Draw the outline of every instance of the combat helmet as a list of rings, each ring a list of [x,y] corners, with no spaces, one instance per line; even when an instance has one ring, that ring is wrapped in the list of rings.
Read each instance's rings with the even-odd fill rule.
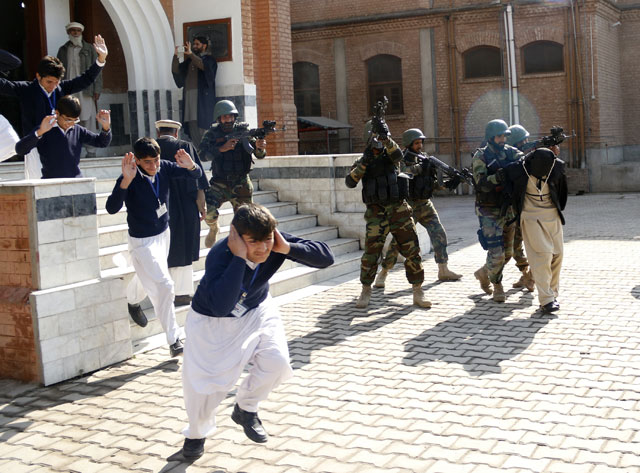
[[[488,141],[494,137],[503,134],[509,136],[511,133],[508,126],[504,120],[499,119],[495,119],[488,122],[485,129],[485,140]]]
[[[408,147],[417,139],[426,139],[426,138],[420,129],[415,128],[411,128],[403,132],[402,137],[402,146]]]
[[[218,121],[218,118],[223,115],[230,114],[235,114],[236,116],[239,114],[233,102],[229,100],[221,100],[215,104],[213,113],[213,117],[214,121]]]
[[[507,144],[514,146],[524,140],[530,136],[529,132],[522,126],[518,124],[516,124],[509,127],[508,130],[511,134],[507,138]]]

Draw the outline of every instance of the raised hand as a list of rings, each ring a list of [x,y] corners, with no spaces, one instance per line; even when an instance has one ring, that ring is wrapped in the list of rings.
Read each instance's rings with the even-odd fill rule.
[[[178,165],[183,168],[190,169],[195,168],[195,163],[187,152],[183,149],[179,149],[176,153],[174,157]]]
[[[98,56],[98,62],[104,63],[108,54],[108,50],[105,41],[101,35],[95,35],[93,46]]]
[[[55,114],[53,114],[44,117],[40,125],[38,130],[36,132],[37,136],[41,136],[51,130],[56,122],[56,118],[57,118]]]
[[[188,40],[185,44],[185,49],[184,54],[188,56],[192,55],[191,44]]]
[[[283,254],[288,254],[290,251],[290,244],[286,241],[277,228],[274,231],[274,243],[272,251]]]
[[[243,238],[239,234],[236,229],[234,225],[231,225],[227,243],[228,248],[234,255],[244,259],[246,259],[248,249],[246,244]]]
[[[97,113],[96,118],[98,122],[102,127],[103,131],[108,131],[110,128],[111,121],[110,116],[110,110],[101,110]]]
[[[122,161],[122,172],[123,178],[121,182],[120,187],[126,190],[135,177],[137,173],[137,166],[133,152],[127,152]]]

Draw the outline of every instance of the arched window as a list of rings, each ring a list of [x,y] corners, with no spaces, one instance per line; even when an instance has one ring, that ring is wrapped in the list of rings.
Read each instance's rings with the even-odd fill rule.
[[[500,77],[503,75],[502,64],[502,55],[500,49],[492,46],[480,46],[467,51],[463,54],[464,66],[464,75],[466,79],[492,77]]]
[[[319,69],[317,65],[309,62],[297,62],[293,64],[294,99],[298,116],[321,116],[320,94],[319,73]]]
[[[528,44],[522,47],[524,70],[525,74],[539,73],[558,72],[564,71],[563,52],[563,46],[558,43],[550,41],[537,41]]]
[[[403,114],[402,78],[401,59],[395,56],[381,54],[366,60],[368,77],[369,107],[370,112],[377,101],[381,100],[386,96],[389,101],[387,109],[387,114]]]

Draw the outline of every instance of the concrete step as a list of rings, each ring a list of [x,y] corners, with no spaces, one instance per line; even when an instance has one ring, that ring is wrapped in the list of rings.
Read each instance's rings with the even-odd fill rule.
[[[128,229],[127,224],[98,229],[99,243],[99,253],[102,277],[119,277],[128,272],[125,268],[120,272],[113,260],[114,255],[128,251],[127,241]],[[337,227],[316,227],[317,219],[316,215],[304,215],[296,214],[279,218],[279,228],[283,231],[301,236],[304,238],[321,240],[337,238]],[[204,243],[208,230],[203,229],[200,234],[201,242],[200,246],[202,255],[205,248]],[[220,228],[219,238],[225,238],[228,234],[230,227],[227,225]],[[129,267],[130,272],[134,270]]]
[[[255,191],[253,194],[253,201],[261,204],[266,206],[267,204],[277,202],[278,200],[277,191]],[[110,188],[105,191],[96,190],[96,204],[98,210],[104,210],[107,199],[111,193],[113,187],[113,183]],[[231,204],[227,202],[220,208],[231,208]]]
[[[102,248],[124,244],[127,242],[128,228],[126,221],[126,213],[120,215],[120,212],[111,216],[108,214],[100,214],[100,219],[104,218],[107,221],[120,222],[113,225],[103,226],[100,220],[98,225],[99,247]],[[316,216],[306,215],[296,215],[297,204],[289,202],[275,202],[275,203],[264,204],[280,222],[287,222],[289,230],[283,227],[284,231],[290,231],[312,225],[313,224],[307,223],[300,227],[298,220],[310,219],[311,218],[316,219]],[[220,209],[219,224],[221,228],[230,226],[233,216],[232,207],[224,208],[224,206]],[[201,247],[204,247],[204,238],[208,232],[208,228],[205,222],[201,222]]]
[[[128,243],[98,249],[99,253],[101,273],[102,277],[128,277],[129,273],[133,273],[134,269],[128,260]],[[341,254],[350,251],[357,251],[359,248],[359,243],[357,239],[344,238],[338,238],[338,231],[337,227],[331,227],[315,226],[296,231],[296,236],[307,239],[327,242],[331,247],[334,254]],[[204,265],[209,249],[203,246],[200,248],[200,257],[198,261],[194,262],[194,271],[204,270]],[[222,227],[219,240],[228,236],[229,227]],[[201,234],[201,243],[204,243],[204,236],[208,233],[204,230]],[[119,262],[114,261],[114,256]]]
[[[278,271],[270,280],[270,293],[274,297],[350,273],[359,271],[362,251],[358,250],[336,256],[334,264],[326,269],[311,268],[301,265],[285,270]],[[134,351],[141,351],[141,347],[149,337],[163,333],[160,323],[146,300],[142,305],[149,322],[144,329],[131,321],[131,336],[134,343]],[[190,306],[176,307],[176,317],[179,325],[183,326]],[[125,306],[122,310],[127,310]]]

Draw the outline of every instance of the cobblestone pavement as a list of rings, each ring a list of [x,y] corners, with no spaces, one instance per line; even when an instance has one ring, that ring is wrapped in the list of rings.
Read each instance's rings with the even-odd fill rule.
[[[181,398],[180,361],[170,360],[165,349],[154,350],[88,376],[45,388],[0,380],[0,471],[9,473],[62,471],[91,472],[333,472],[437,472],[441,473],[522,472],[640,472],[640,194],[570,196],[565,233],[565,253],[558,317],[542,316],[533,294],[510,289],[519,274],[511,262],[505,273],[506,304],[495,304],[482,291],[471,273],[484,262],[484,254],[475,239],[475,220],[471,197],[435,199],[451,241],[449,267],[465,275],[461,282],[435,283],[436,266],[431,255],[427,255],[425,288],[434,305],[428,310],[411,307],[411,291],[399,264],[390,275],[386,289],[375,290],[368,310],[353,308],[359,289],[357,276],[328,290],[282,306],[296,377],[279,387],[261,407],[261,417],[271,437],[266,445],[253,444],[230,419],[233,392],[219,409],[219,429],[207,442],[205,455],[193,463],[182,462],[179,453],[183,439],[180,432],[186,418]]]

